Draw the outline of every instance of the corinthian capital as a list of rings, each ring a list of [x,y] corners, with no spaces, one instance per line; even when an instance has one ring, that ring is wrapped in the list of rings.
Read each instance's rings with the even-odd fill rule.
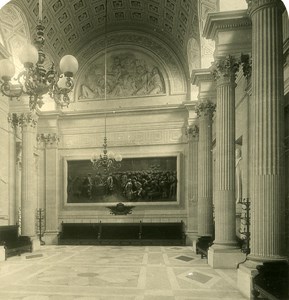
[[[200,101],[196,106],[195,111],[196,113],[199,117],[203,115],[208,115],[212,116],[216,109],[216,105],[211,102],[207,100],[205,101]]]
[[[38,116],[34,113],[32,112],[28,112],[30,113],[23,113],[19,115],[19,124],[22,128],[25,127],[31,127],[35,128],[37,125],[38,120]]]
[[[38,142],[42,142],[46,144],[44,145],[51,145],[55,144],[57,145],[59,141],[59,138],[57,134],[55,133],[42,133],[37,135],[37,140]]]
[[[236,74],[236,73],[239,69],[240,62],[235,58],[229,55],[225,57],[217,60],[212,66],[211,71],[216,81],[228,79],[231,80],[231,79],[235,80]]]
[[[199,135],[199,127],[196,125],[195,124],[188,126],[186,129],[186,135],[189,141],[190,140],[193,138],[197,139]]]
[[[8,116],[8,124],[9,122],[11,126],[14,130],[15,129],[19,126],[19,116],[21,116],[15,113],[9,113]]]
[[[276,7],[280,9],[281,11],[285,10],[285,7],[282,1],[280,0],[247,0],[248,6],[248,11],[250,15],[254,14],[257,10],[269,7]]]

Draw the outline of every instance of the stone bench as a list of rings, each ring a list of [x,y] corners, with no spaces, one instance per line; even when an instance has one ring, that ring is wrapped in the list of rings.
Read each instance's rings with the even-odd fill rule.
[[[121,245],[119,244],[128,245],[185,245],[185,239],[184,226],[183,222],[169,223],[170,222],[162,223],[144,223],[140,221],[139,223],[105,223],[101,222],[97,223],[62,223],[58,243],[64,245],[64,244],[109,245]]]
[[[18,225],[10,225],[6,226],[0,226],[0,245],[4,247],[5,255],[5,259],[12,256],[16,255],[20,255],[21,253],[28,252],[32,252],[32,244],[30,238],[25,236],[19,236],[18,231]]]
[[[255,299],[259,299],[282,300],[289,300],[288,286],[289,288],[289,269],[288,262],[283,261],[281,262],[265,262],[261,265],[257,266],[258,273],[253,279],[253,289],[252,294]]]

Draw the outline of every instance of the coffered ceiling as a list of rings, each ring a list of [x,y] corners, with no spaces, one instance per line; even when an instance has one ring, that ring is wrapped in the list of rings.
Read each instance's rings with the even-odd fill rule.
[[[189,39],[199,40],[199,29],[197,13],[198,9],[198,0],[107,0],[107,32],[120,31],[122,30],[146,33],[160,40],[179,56],[185,59],[187,50],[187,46]],[[106,0],[47,0],[43,2],[43,22],[45,26],[46,37],[46,45],[53,59],[58,59],[65,54],[69,54],[77,55],[83,48],[103,34],[105,30]],[[28,21],[28,25],[30,32],[34,33],[38,12],[38,0],[13,0],[9,3],[16,5],[24,14]]]

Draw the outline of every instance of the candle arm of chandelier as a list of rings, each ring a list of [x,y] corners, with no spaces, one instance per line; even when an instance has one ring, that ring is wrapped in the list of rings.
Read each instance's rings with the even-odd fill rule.
[[[68,106],[70,102],[69,94],[74,87],[73,76],[78,71],[78,61],[73,55],[65,55],[60,61],[60,69],[63,74],[59,75],[56,71],[53,63],[50,69],[47,72],[43,66],[46,56],[43,50],[45,41],[44,36],[44,28],[41,19],[36,27],[36,36],[34,42],[35,46],[28,44],[22,48],[20,60],[24,66],[25,70],[20,73],[17,77],[18,84],[14,85],[11,80],[15,73],[15,67],[13,63],[7,59],[0,60],[0,69],[1,91],[3,94],[11,99],[20,97],[23,93],[29,95],[30,102],[29,100],[30,109],[33,110],[43,105],[43,95],[48,93],[60,107]]]

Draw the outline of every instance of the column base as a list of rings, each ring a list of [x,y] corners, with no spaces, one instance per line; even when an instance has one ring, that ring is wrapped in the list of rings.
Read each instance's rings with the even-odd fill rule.
[[[198,238],[197,233],[196,231],[192,231],[190,232],[186,232],[186,244],[187,246],[191,246],[193,247],[193,251],[196,252],[196,242]]]
[[[253,286],[253,282],[252,280],[258,273],[257,268],[256,270],[257,263],[249,262],[251,263],[246,262],[241,264],[240,265],[237,272],[237,285],[239,290],[246,298],[251,299],[252,297],[251,293],[252,293]]]
[[[31,237],[32,248],[32,252],[34,252],[40,250],[41,245],[39,240],[38,237]]]
[[[208,263],[212,268],[217,269],[217,268],[222,269],[237,269],[239,263],[244,262],[246,258],[246,254],[242,253],[240,249],[238,248],[218,248],[213,246],[209,248],[208,253]]]
[[[0,262],[3,261],[5,261],[5,250],[4,246],[0,246]]]
[[[44,241],[46,245],[57,245],[58,243],[58,231],[48,231],[50,232],[45,232],[43,239],[43,241]]]

